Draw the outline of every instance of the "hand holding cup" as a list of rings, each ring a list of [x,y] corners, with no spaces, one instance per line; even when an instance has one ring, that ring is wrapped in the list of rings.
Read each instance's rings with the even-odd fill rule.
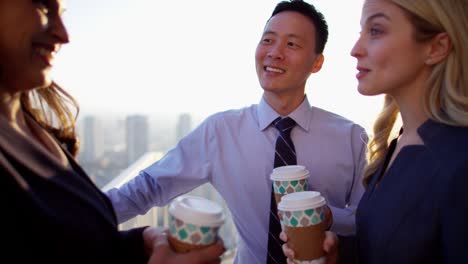
[[[168,232],[165,228],[157,227],[150,227],[145,229],[143,233],[146,251],[150,257],[148,264],[157,264],[161,263],[170,264],[177,264],[181,263],[192,264],[211,264],[220,263],[221,261],[220,257],[225,250],[223,242],[220,238],[213,244],[202,249],[185,253],[176,253],[171,247],[168,240]]]
[[[323,249],[326,253],[327,259],[326,264],[334,264],[338,263],[338,238],[336,234],[330,231],[325,231],[325,238],[323,244]],[[287,264],[296,264],[299,262],[294,261],[295,257],[295,251],[288,247],[288,238],[286,232],[282,231],[280,234],[280,239],[285,242],[282,246],[283,253],[287,258]]]
[[[281,212],[281,219],[284,232],[288,238],[287,247],[294,251],[294,260],[299,263],[303,262],[317,264],[321,264],[326,263],[326,253],[323,248],[323,243],[325,239],[325,231],[328,227],[328,223],[325,219],[327,208],[325,198],[318,192],[309,191],[297,192],[288,194],[282,197],[277,209]]]
[[[224,224],[225,216],[222,207],[216,203],[207,199],[200,197],[187,195],[176,198],[169,207],[169,217],[170,215],[168,240],[176,252],[183,253],[203,249],[213,244],[217,241],[219,228]]]

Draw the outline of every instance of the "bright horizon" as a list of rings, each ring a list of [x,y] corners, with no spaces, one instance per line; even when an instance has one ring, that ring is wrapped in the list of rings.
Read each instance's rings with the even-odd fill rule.
[[[205,1],[105,0],[68,0],[64,19],[70,35],[71,43],[64,46],[58,56],[54,70],[55,80],[75,97],[80,105],[82,116],[88,114],[102,115],[111,113],[120,115],[139,114],[173,115],[184,112],[203,118],[215,112],[257,104],[260,100],[262,91],[257,79],[254,63],[254,53],[265,24],[277,2],[270,0]],[[306,89],[309,100],[314,105],[347,117],[369,129],[372,121],[381,107],[381,97],[364,97],[357,92],[356,69],[356,60],[350,56],[350,51],[360,31],[359,20],[363,0],[342,1],[334,0],[308,0],[323,13],[329,25],[329,40],[324,51],[325,61],[322,70],[309,78]]]

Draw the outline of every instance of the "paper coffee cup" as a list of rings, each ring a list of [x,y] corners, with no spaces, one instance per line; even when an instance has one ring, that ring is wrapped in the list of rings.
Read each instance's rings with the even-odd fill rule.
[[[297,192],[306,191],[308,187],[307,184],[307,179],[310,175],[308,170],[304,166],[300,165],[287,165],[285,166],[276,167],[271,173],[270,178],[273,182],[273,187],[276,203],[278,204],[282,196],[290,193]]]
[[[169,234],[168,238],[170,243],[176,252],[188,252],[206,247],[216,242],[219,228],[224,224],[225,216],[222,207],[216,203],[207,199],[201,197],[185,195],[177,198],[173,201],[169,207],[169,215],[170,219],[169,224]]]
[[[323,242],[325,238],[325,209],[326,203],[325,199],[319,192],[311,191],[305,191],[303,192],[296,192],[283,196],[277,208],[280,212],[282,217],[281,221],[288,238],[287,246],[295,252],[295,261],[300,264],[320,264],[325,263],[326,259],[323,247]]]

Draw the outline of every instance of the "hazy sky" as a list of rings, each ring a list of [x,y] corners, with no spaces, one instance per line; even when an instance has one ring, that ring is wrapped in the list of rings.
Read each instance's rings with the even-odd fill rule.
[[[259,102],[262,91],[257,80],[254,64],[254,53],[265,23],[277,2],[272,0],[207,0],[203,1],[183,0],[67,0],[65,19],[72,42],[63,47],[56,63],[55,79],[77,99],[83,113],[111,113],[128,114],[141,113],[156,114],[188,112],[203,117],[215,112],[245,106]],[[325,63],[321,71],[309,78],[306,92],[312,104],[340,114],[368,127],[381,105],[381,97],[365,97],[356,92],[356,61],[349,54],[360,30],[359,23],[362,0],[308,0],[324,13],[329,24],[330,36],[325,51]]]

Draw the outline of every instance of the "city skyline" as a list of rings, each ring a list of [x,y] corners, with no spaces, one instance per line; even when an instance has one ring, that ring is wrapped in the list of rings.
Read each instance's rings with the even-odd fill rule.
[[[262,92],[255,73],[254,58],[255,49],[266,22],[277,1],[268,0],[254,1],[243,0],[233,1],[220,1],[210,0],[199,2],[184,0],[169,2],[159,2],[147,0],[122,1],[69,0],[64,19],[69,30],[71,42],[63,47],[57,58],[54,74],[56,80],[79,101],[82,114],[122,115],[143,114],[174,117],[183,112],[191,113],[194,119],[202,119],[215,112],[247,106],[259,102]],[[356,62],[349,53],[360,31],[359,19],[362,0],[341,1],[338,9],[337,1],[323,0],[309,1],[323,12],[329,24],[330,36],[324,53],[325,61],[322,71],[310,77],[306,89],[307,94],[312,104],[344,116],[368,128],[381,106],[381,97],[365,97],[357,93]]]

